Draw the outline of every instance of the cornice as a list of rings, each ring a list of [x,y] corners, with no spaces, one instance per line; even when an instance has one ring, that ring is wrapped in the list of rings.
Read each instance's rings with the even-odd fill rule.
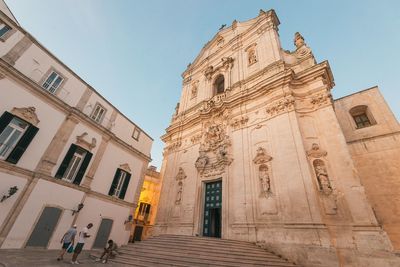
[[[151,161],[151,158],[125,142],[119,138],[113,133],[109,130],[103,126],[95,122],[88,116],[76,108],[68,105],[57,97],[49,93],[41,88],[38,84],[34,82],[23,74],[18,70],[12,66],[2,59],[0,59],[0,72],[13,79],[24,84],[26,89],[30,90],[32,93],[41,98],[47,103],[52,105],[54,107],[63,112],[68,116],[74,116],[74,118],[79,118],[80,123],[82,121],[86,123],[93,128],[99,131],[102,135],[109,136],[114,142],[143,159],[147,161]]]
[[[334,86],[333,77],[329,65],[327,61],[317,64],[301,72],[296,73],[291,69],[285,67],[283,61],[278,61],[268,66],[262,70],[244,80],[235,83],[231,92],[234,92],[236,87],[245,88],[248,83],[256,82],[255,80],[274,69],[281,70],[277,73],[273,73],[270,77],[264,78],[249,89],[241,90],[230,95],[228,93],[223,97],[218,96],[219,102],[212,102],[213,108],[207,111],[202,110],[202,107],[207,106],[208,102],[212,101],[216,97],[201,102],[180,114],[174,122],[166,129],[166,133],[160,138],[166,143],[171,135],[175,134],[183,129],[194,125],[210,117],[212,113],[231,109],[243,103],[272,91],[276,88],[281,88],[287,84],[289,87],[303,85],[312,81],[317,77],[323,77],[325,85],[330,89]],[[286,111],[287,106],[293,107],[294,100],[286,100],[283,103],[277,102],[277,106],[278,110],[284,106]],[[270,114],[270,118],[280,114],[273,108],[269,108]],[[274,98],[267,105],[271,104],[278,99]]]
[[[95,196],[100,199],[115,204],[126,207],[135,207],[134,203],[132,203],[113,197],[97,192],[85,187],[80,186],[64,181],[60,179],[57,179],[48,175],[36,172],[14,165],[4,161],[0,160],[0,172],[4,172],[24,178],[28,180],[36,179],[40,179],[76,190],[83,192],[90,196]]]

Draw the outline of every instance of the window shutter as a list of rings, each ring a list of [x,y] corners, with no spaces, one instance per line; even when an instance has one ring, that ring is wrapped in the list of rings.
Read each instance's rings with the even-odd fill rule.
[[[113,179],[110,189],[108,193],[108,195],[113,196],[116,188],[118,184],[118,182],[120,177],[121,169],[117,168],[116,172]]]
[[[65,172],[77,148],[78,147],[74,144],[71,144],[71,145],[58,170],[55,176],[56,178],[61,179]]]
[[[82,179],[89,164],[92,157],[92,153],[86,151],[86,155],[79,169],[73,182],[75,184],[79,185]]]
[[[11,121],[14,116],[10,113],[8,112],[4,112],[0,118],[0,135],[3,131]]]
[[[121,190],[119,198],[122,199],[124,199],[127,189],[127,187],[128,187],[131,176],[131,174],[127,173],[123,186]]]
[[[7,158],[6,161],[11,163],[16,164],[19,160],[37,133],[39,129],[36,127],[32,125],[30,125],[21,138],[15,147]]]

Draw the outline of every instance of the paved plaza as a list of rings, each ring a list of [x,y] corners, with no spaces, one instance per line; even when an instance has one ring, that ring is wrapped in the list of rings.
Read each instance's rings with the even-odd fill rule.
[[[59,250],[26,249],[14,249],[10,250],[0,250],[0,267],[37,267],[58,266],[71,266],[71,260],[72,254],[65,255],[64,260],[59,262],[56,260],[59,254]],[[83,251],[78,258],[79,263],[80,261],[80,266],[94,267],[107,266],[112,267],[121,266],[125,266],[124,264],[110,263],[104,264],[94,261],[90,256],[92,252],[87,251]],[[94,254],[99,256],[99,253],[94,252]]]

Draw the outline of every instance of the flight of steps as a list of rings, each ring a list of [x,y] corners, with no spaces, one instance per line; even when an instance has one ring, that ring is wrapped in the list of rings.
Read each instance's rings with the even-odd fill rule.
[[[162,236],[153,237],[143,241],[129,244],[118,249],[119,254],[109,262],[117,263],[126,266],[140,266],[144,267],[161,266],[198,267],[196,266],[231,267],[238,266],[243,267],[252,266],[257,267],[266,266],[281,267],[298,266],[274,254],[256,246],[254,243],[213,238],[172,235],[160,235]]]

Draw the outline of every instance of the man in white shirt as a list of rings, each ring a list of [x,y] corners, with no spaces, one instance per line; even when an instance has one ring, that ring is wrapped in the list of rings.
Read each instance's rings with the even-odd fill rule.
[[[88,230],[94,226],[92,225],[94,224],[90,223],[85,227],[83,228],[79,234],[78,241],[78,242],[74,250],[74,252],[71,263],[74,264],[79,264],[79,262],[77,260],[78,255],[80,254],[83,248],[85,241],[85,239],[89,238],[91,236],[88,234]]]

